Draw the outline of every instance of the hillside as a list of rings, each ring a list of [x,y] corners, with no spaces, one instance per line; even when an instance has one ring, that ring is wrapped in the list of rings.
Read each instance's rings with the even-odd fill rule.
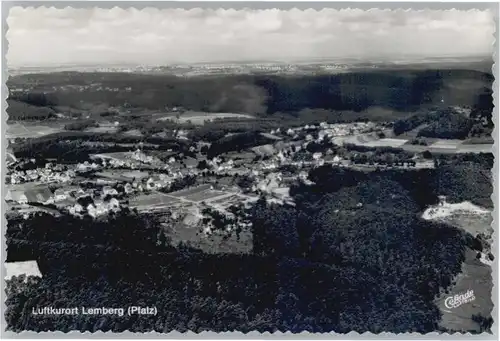
[[[363,111],[374,107],[388,109],[385,114],[389,120],[398,118],[398,112],[410,112],[427,107],[444,105],[471,106],[487,106],[491,101],[491,88],[494,77],[489,73],[464,69],[404,70],[397,69],[353,72],[330,75],[295,75],[291,76],[241,75],[224,75],[184,78],[161,74],[153,75],[126,73],[89,73],[65,72],[46,74],[30,74],[11,77],[6,83],[11,91],[9,99],[37,106],[66,107],[89,110],[95,106],[108,106],[166,111],[177,107],[195,111],[246,113],[266,116],[278,113],[297,113],[306,108],[323,109],[329,111]],[[10,116],[31,115],[28,111],[23,114],[14,108],[9,110]]]

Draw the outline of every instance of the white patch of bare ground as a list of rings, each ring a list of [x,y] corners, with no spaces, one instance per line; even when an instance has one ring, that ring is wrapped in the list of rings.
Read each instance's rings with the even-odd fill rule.
[[[437,205],[432,206],[425,210],[423,214],[422,213],[422,218],[426,220],[437,220],[441,218],[445,218],[457,213],[464,214],[471,214],[475,215],[488,214],[491,212],[478,206],[468,201],[465,201],[460,203],[453,203],[443,202]]]

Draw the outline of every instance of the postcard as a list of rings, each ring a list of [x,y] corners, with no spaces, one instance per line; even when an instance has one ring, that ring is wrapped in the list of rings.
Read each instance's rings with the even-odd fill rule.
[[[268,338],[284,337],[379,338],[385,335],[426,338],[478,337],[496,339],[497,244],[494,233],[498,180],[495,141],[496,95],[494,58],[498,4],[427,4],[425,9],[370,3],[371,7],[330,3],[312,5],[279,3],[247,4],[130,3],[122,2],[100,6],[79,2],[56,5],[4,3],[5,80],[3,133],[4,163],[4,322],[6,337],[97,337],[144,336]]]

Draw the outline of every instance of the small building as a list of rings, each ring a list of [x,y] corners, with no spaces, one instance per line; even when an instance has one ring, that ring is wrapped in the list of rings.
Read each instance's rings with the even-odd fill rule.
[[[84,207],[78,203],[77,203],[72,206],[70,206],[68,210],[69,210],[70,214],[72,214],[74,215],[82,213],[84,209]]]
[[[118,191],[112,187],[108,186],[104,186],[102,190],[103,190],[103,194],[104,196],[107,195],[118,195]]]
[[[130,183],[126,183],[124,186],[124,190],[126,194],[128,194],[132,192],[133,192],[133,188],[131,184]]]
[[[109,202],[109,204],[108,204],[111,209],[116,209],[120,207],[120,203],[119,202],[116,198],[112,198]]]

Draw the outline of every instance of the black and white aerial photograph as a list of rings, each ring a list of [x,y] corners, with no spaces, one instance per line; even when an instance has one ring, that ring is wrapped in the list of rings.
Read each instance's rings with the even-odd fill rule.
[[[262,338],[289,332],[371,337],[384,333],[442,337],[455,335],[493,339],[497,328],[494,290],[498,290],[493,222],[494,200],[494,50],[498,4],[482,9],[391,9],[356,9],[325,4],[325,8],[280,8],[279,2],[265,9],[224,6],[183,8],[183,3],[139,8],[121,1],[108,8],[82,3],[78,5],[51,7],[9,4],[4,10],[4,48],[3,149],[4,320],[3,330],[14,338],[29,332],[70,332],[81,338],[108,332],[107,336],[154,332],[166,337],[176,332],[221,333]]]

